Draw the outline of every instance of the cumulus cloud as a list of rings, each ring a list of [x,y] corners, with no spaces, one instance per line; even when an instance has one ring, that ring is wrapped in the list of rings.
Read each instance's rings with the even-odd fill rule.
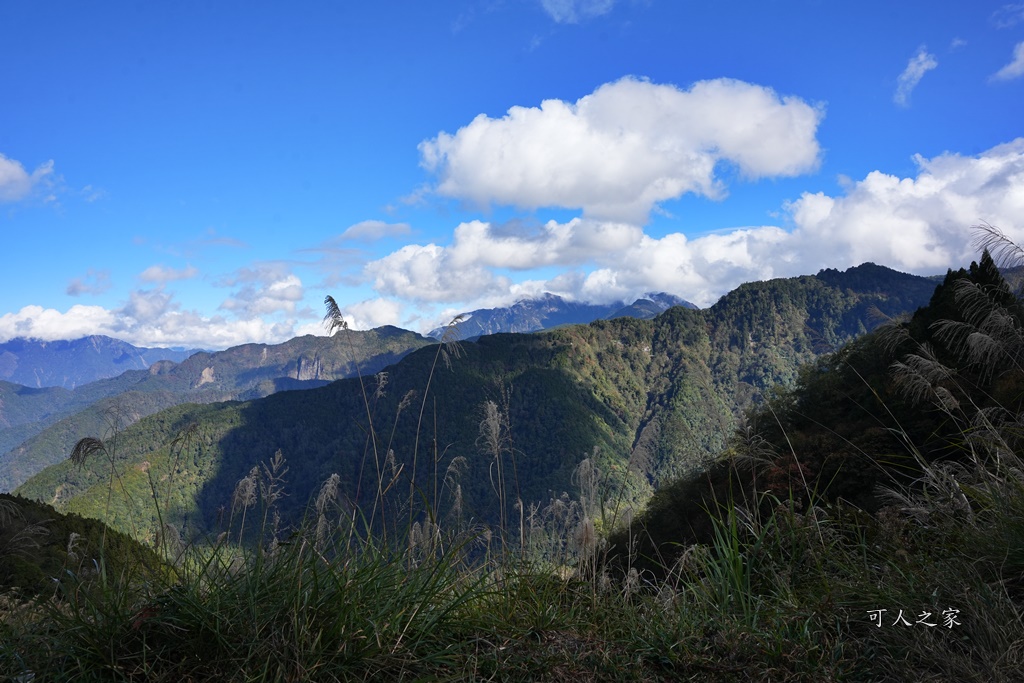
[[[352,304],[342,307],[342,312],[345,319],[349,324],[350,328],[359,330],[370,329],[386,325],[393,325],[397,326],[401,324],[403,308],[402,303],[393,299],[376,298]]]
[[[902,107],[908,107],[910,103],[910,95],[927,72],[936,68],[939,64],[934,55],[927,52],[923,45],[909,61],[906,68],[897,79],[897,88],[893,98],[895,103]]]
[[[161,264],[156,264],[146,269],[139,275],[139,279],[145,282],[157,283],[161,284],[174,281],[190,279],[198,275],[198,271],[195,267],[188,265],[183,269],[177,269],[166,267]]]
[[[245,317],[253,318],[258,316],[280,312],[295,313],[297,304],[304,298],[304,290],[301,280],[289,270],[285,264],[274,262],[258,264],[252,268],[240,268],[234,276],[220,279],[217,284],[222,286],[239,287],[219,307]]]
[[[79,296],[85,294],[97,295],[106,292],[111,288],[110,273],[108,270],[101,270],[89,269],[84,277],[72,279],[66,289],[66,293],[70,296]]]
[[[411,232],[410,226],[405,223],[390,224],[382,221],[374,220],[367,220],[355,224],[346,229],[340,237],[347,240],[373,241],[389,237],[397,237],[406,235]]]
[[[31,174],[27,172],[23,165],[17,161],[0,154],[0,202],[15,202],[29,197],[33,191],[46,184],[53,174],[53,160],[48,161],[36,168]]]
[[[690,192],[718,199],[726,194],[718,172],[722,164],[734,166],[747,179],[797,175],[817,168],[820,150],[815,132],[824,112],[795,97],[781,97],[769,88],[729,79],[698,82],[687,90],[628,77],[603,86],[574,103],[548,99],[538,107],[514,107],[498,120],[482,114],[454,134],[443,133],[420,144],[421,164],[439,177],[437,193],[483,205],[494,203],[530,209],[544,207],[580,208],[586,217],[642,224],[655,204]]]
[[[602,302],[630,300],[648,291],[669,291],[701,305],[712,305],[720,296],[746,281],[815,273],[824,267],[845,268],[871,261],[908,272],[932,275],[976,259],[970,226],[985,222],[1002,228],[1011,238],[1024,243],[1024,141],[1024,137],[970,157],[949,153],[930,158],[916,157],[917,174],[904,178],[876,171],[859,180],[848,180],[843,194],[806,193],[784,207],[785,226],[754,226],[720,231],[694,238],[677,233],[654,237],[634,225],[581,218],[562,223],[496,225],[476,220],[456,226],[450,245],[410,245],[367,265],[364,276],[382,296],[450,306],[425,323],[427,329],[454,311],[502,305],[547,291],[579,300]],[[513,272],[533,276],[514,284],[509,276]],[[567,269],[551,278],[551,266]]]
[[[919,273],[931,272],[962,263],[972,257],[968,227],[983,222],[999,226],[1017,241],[1024,237],[1024,137],[971,157],[948,153],[930,159],[914,157],[920,171],[915,178],[901,178],[875,171],[849,189],[844,197],[833,198],[820,194],[805,194],[789,207],[797,228],[793,238],[808,244],[808,253],[823,258],[827,254],[837,261],[850,265],[869,260]]]
[[[985,222],[1001,227],[1013,240],[1024,241],[1024,137],[972,157],[947,153],[930,159],[915,157],[919,169],[915,177],[902,178],[876,171],[853,183],[843,195],[834,197],[819,193],[807,193],[785,208],[794,226],[790,231],[771,225],[704,236],[690,241],[678,233],[658,239],[646,238],[619,256],[614,264],[590,273],[579,291],[584,298],[605,292],[632,293],[642,289],[664,289],[706,306],[721,295],[745,281],[813,273],[825,267],[846,268],[869,261],[921,275],[942,273],[947,268],[965,264],[978,256],[972,247],[970,226]]]
[[[289,321],[271,321],[259,318],[229,319],[222,316],[205,316],[195,311],[183,311],[170,294],[159,290],[134,292],[123,308],[109,309],[99,306],[76,305],[64,312],[35,305],[27,306],[18,311],[0,316],[0,340],[23,337],[45,340],[70,339],[96,334],[114,337],[139,346],[182,346],[194,348],[220,349],[249,342],[281,343],[295,336],[294,324]]]
[[[614,6],[615,0],[540,0],[541,5],[546,13],[557,23],[577,23],[581,20],[598,16],[608,13]]]
[[[1002,67],[999,71],[992,75],[991,80],[998,81],[1012,80],[1021,77],[1024,73],[1024,42],[1020,42],[1015,46],[1011,62]]]
[[[74,305],[64,313],[34,305],[24,307],[16,313],[7,313],[0,317],[0,338],[5,341],[15,337],[35,338],[44,340],[69,339],[96,334],[111,334],[117,323],[116,313],[99,306]]]
[[[510,278],[496,275],[493,269],[524,271],[555,265],[575,265],[591,261],[603,254],[620,252],[639,241],[643,235],[642,229],[634,225],[578,218],[562,224],[552,220],[534,229],[517,225],[498,226],[482,221],[464,222],[455,228],[452,245],[445,247],[435,245],[408,245],[389,255],[367,264],[363,272],[379,293],[421,301],[451,301],[463,298],[465,292],[474,291],[481,296],[509,290]]]

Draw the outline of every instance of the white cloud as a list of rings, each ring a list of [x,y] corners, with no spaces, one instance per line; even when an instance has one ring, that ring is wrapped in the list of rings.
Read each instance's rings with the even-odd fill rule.
[[[95,334],[111,336],[139,346],[182,346],[194,348],[219,349],[250,342],[279,343],[295,337],[295,327],[291,321],[277,322],[259,318],[241,319],[228,319],[222,316],[205,316],[193,311],[184,311],[166,294],[158,290],[133,293],[129,302],[123,308],[112,310],[99,306],[74,305],[65,312],[34,305],[23,307],[19,312],[0,315],[0,339],[5,341],[14,337],[26,337],[44,340],[72,339]]]
[[[997,225],[1018,241],[1024,235],[1024,137],[972,157],[947,153],[931,159],[915,156],[919,171],[915,178],[901,178],[875,171],[849,189],[843,197],[833,198],[820,194],[805,194],[789,207],[796,227],[794,239],[803,245],[803,259],[831,260],[830,265],[854,265],[868,260],[917,273],[934,272],[969,261],[975,254],[970,246],[969,226],[984,222]]]
[[[118,320],[115,313],[100,306],[74,305],[65,313],[35,305],[24,306],[18,313],[7,313],[0,317],[0,338],[5,341],[15,337],[25,337],[45,340],[70,339],[96,334],[110,334]]]
[[[970,226],[985,222],[998,226],[1012,238],[1024,244],[1024,141],[1023,137],[971,157],[948,153],[931,158],[915,157],[919,172],[905,179],[875,170],[859,181],[847,180],[842,194],[807,193],[784,207],[789,227],[765,226],[727,230],[692,238],[676,233],[654,238],[633,225],[578,218],[566,223],[549,222],[535,227],[498,226],[478,221],[457,225],[450,245],[409,245],[367,266],[364,276],[381,295],[431,304],[449,304],[434,317],[424,315],[424,330],[454,312],[509,304],[516,299],[548,291],[579,300],[602,302],[631,299],[649,291],[669,291],[704,306],[714,303],[720,296],[746,281],[815,273],[825,267],[845,268],[871,261],[908,272],[933,275],[976,259]],[[535,277],[513,284],[508,271],[532,275],[554,265],[569,268],[555,277]]]
[[[25,169],[23,165],[17,161],[0,154],[0,202],[13,202],[27,198],[37,188],[44,186],[53,173],[53,160],[48,161],[40,165],[30,175]]]
[[[445,247],[434,245],[410,245],[366,265],[363,273],[379,293],[421,301],[454,301],[464,299],[468,291],[479,297],[508,292],[512,282],[506,277],[497,276],[491,269],[530,270],[553,265],[576,265],[592,261],[603,254],[619,252],[638,242],[643,236],[642,229],[633,225],[576,218],[562,225],[552,220],[535,229],[524,229],[518,226],[497,226],[481,221],[464,222],[455,228],[452,245]]]
[[[681,234],[671,234],[659,239],[647,237],[614,258],[614,262],[590,273],[578,291],[583,299],[631,296],[642,291],[663,289],[705,306],[745,281],[814,273],[825,267],[846,268],[870,261],[904,271],[925,275],[945,272],[945,268],[962,266],[978,256],[971,244],[971,226],[986,222],[1001,228],[1013,239],[1024,244],[1024,137],[969,158],[949,153],[929,159],[915,157],[919,170],[915,177],[901,178],[875,171],[851,185],[841,197],[809,192],[786,207],[795,228],[788,231],[772,226],[741,229],[688,240]]]
[[[1024,42],[1020,42],[1015,46],[1012,61],[1001,68],[999,71],[992,75],[991,80],[998,81],[1010,80],[1021,77],[1024,73]]]
[[[927,72],[938,67],[938,62],[934,55],[927,52],[923,45],[909,61],[906,68],[897,79],[897,89],[894,95],[894,102],[901,107],[908,107],[910,95]]]
[[[96,295],[101,294],[107,291],[111,288],[110,274],[109,270],[101,270],[89,269],[84,278],[73,278],[66,289],[66,293],[70,296],[79,296],[83,294],[89,294]]]
[[[393,299],[376,298],[352,304],[342,307],[342,312],[351,329],[363,330],[375,328],[385,325],[399,326],[402,320],[403,304]]]
[[[820,150],[815,134],[824,112],[795,97],[780,97],[769,88],[727,79],[698,82],[686,91],[629,77],[605,85],[574,103],[548,99],[538,107],[514,107],[498,120],[481,114],[454,134],[443,133],[419,144],[423,167],[439,175],[438,194],[486,205],[495,203],[531,209],[551,206],[582,209],[586,217],[642,224],[655,204],[690,192],[720,199],[726,191],[715,170],[722,163],[734,165],[748,179],[797,175],[817,168]]]
[[[195,267],[188,265],[183,269],[177,269],[166,267],[161,264],[156,264],[146,269],[139,275],[139,279],[145,282],[150,282],[162,284],[167,282],[190,279],[198,275],[198,271]]]
[[[557,23],[576,23],[583,19],[599,16],[607,13],[613,8],[615,0],[539,0],[545,12]]]
[[[266,262],[257,264],[251,268],[241,268],[232,276],[223,278],[215,284],[222,286],[232,287],[241,286],[230,295],[219,307],[249,318],[280,312],[295,313],[297,304],[304,298],[304,290],[301,280],[291,272],[287,264],[279,262]]]
[[[373,241],[388,237],[395,237],[407,235],[412,231],[407,223],[399,223],[391,224],[376,220],[367,220],[355,224],[346,229],[341,235],[341,239],[347,239],[363,241]]]
[[[130,293],[128,303],[117,312],[125,325],[131,327],[167,317],[168,313],[179,311],[179,306],[173,302],[173,295],[160,288],[148,290],[136,290]]]
[[[460,271],[447,267],[447,253],[445,248],[433,244],[423,245],[408,245],[382,258],[367,264],[364,270],[364,274],[378,293],[410,300],[435,302],[464,300],[508,287],[510,281],[499,278],[480,264],[469,264]]]

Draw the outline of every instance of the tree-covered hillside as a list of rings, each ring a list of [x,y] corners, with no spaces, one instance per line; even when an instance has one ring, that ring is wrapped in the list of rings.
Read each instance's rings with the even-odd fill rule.
[[[89,515],[104,516],[108,490],[113,492],[111,523],[144,536],[155,526],[152,492],[172,520],[191,531],[217,532],[240,513],[235,486],[280,450],[287,461],[285,522],[298,520],[319,484],[337,472],[347,504],[364,505],[387,487],[388,520],[400,519],[410,500],[424,502],[439,516],[461,510],[458,522],[512,523],[520,497],[526,507],[574,488],[573,472],[584,458],[590,458],[603,475],[605,499],[642,500],[660,482],[701,468],[724,447],[744,406],[758,393],[796,378],[798,365],[849,340],[877,322],[876,308],[889,316],[925,304],[935,287],[931,281],[869,265],[841,273],[744,285],[705,311],[674,308],[653,320],[617,319],[530,335],[495,335],[459,346],[449,344],[416,351],[378,377],[344,381],[304,392],[282,392],[257,401],[200,406],[178,406],[140,421],[107,442],[109,457],[97,455],[81,469],[66,462],[46,470],[19,488],[20,493]],[[187,429],[191,438],[174,440]]]
[[[30,389],[0,382],[0,491],[10,490],[40,470],[63,459],[78,439],[93,434],[103,434],[114,424],[122,429],[140,418],[184,402],[205,403],[229,400],[246,400],[266,396],[280,390],[318,387],[336,379],[354,376],[358,368],[371,374],[393,363],[412,350],[435,342],[411,332],[387,326],[367,331],[347,331],[333,338],[306,335],[278,345],[248,344],[213,353],[199,352],[178,364],[167,361],[154,362],[147,370],[131,370],[114,377],[85,384],[71,391],[58,388]]]
[[[906,510],[915,507],[902,491],[936,487],[946,476],[959,487],[969,467],[985,467],[1020,448],[1020,417],[1024,408],[1024,341],[1021,306],[987,252],[967,269],[950,270],[928,303],[908,319],[892,321],[800,369],[791,386],[781,386],[766,395],[767,400],[749,410],[724,455],[709,471],[681,478],[659,491],[632,533],[643,541],[637,552],[653,566],[660,566],[688,542],[709,542],[714,532],[713,512],[728,500],[739,499],[748,509],[761,508],[765,514],[786,499],[801,509],[815,501],[848,504],[871,513],[893,503]],[[621,534],[614,542],[624,548],[626,536]]]

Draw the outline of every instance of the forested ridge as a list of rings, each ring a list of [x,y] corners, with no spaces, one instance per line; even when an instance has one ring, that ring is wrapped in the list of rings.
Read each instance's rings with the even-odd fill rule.
[[[846,272],[746,284],[704,311],[676,307],[650,321],[623,318],[528,335],[497,334],[469,343],[420,349],[377,377],[341,381],[319,389],[283,392],[255,401],[204,406],[179,406],[147,418],[118,434],[113,468],[120,474],[110,520],[119,529],[144,533],[156,523],[147,501],[154,481],[158,494],[166,480],[173,500],[164,502],[169,518],[191,532],[215,532],[224,521],[237,482],[280,450],[288,465],[288,497],[282,504],[285,520],[298,521],[314,488],[337,472],[347,501],[359,506],[381,471],[391,470],[393,490],[416,491],[442,515],[457,506],[465,520],[496,521],[496,498],[542,502],[573,488],[572,474],[583,458],[591,458],[609,483],[604,495],[641,503],[661,482],[702,469],[725,445],[742,411],[774,385],[792,383],[801,364],[852,339],[884,316],[912,310],[929,299],[936,283],[868,264]],[[87,515],[103,515],[111,465],[98,460],[86,468],[64,463],[38,474],[17,492]],[[481,426],[489,401],[500,411],[499,452],[481,445]],[[194,438],[186,453],[170,447],[177,434],[194,423]],[[506,471],[497,497],[493,470],[498,464]]]
[[[67,462],[29,481],[61,508],[107,519],[126,536],[24,499],[0,497],[0,670],[63,681],[105,673],[129,680],[204,680],[256,675],[277,680],[403,678],[650,681],[1019,680],[1024,590],[1024,489],[1019,455],[1024,388],[1024,311],[987,252],[978,262],[936,281],[918,281],[872,266],[854,270],[847,288],[841,273],[747,285],[704,312],[673,308],[652,321],[613,320],[530,335],[493,335],[473,344],[443,344],[419,350],[378,375],[246,402],[174,406],[104,439],[79,441]],[[892,317],[913,301],[916,286],[928,304],[908,316]],[[642,515],[621,509],[641,502],[656,489]],[[891,277],[898,296],[877,283]]]
[[[413,349],[432,344],[432,340],[407,331],[387,326],[367,331],[347,331],[333,338],[304,335],[279,345],[246,344],[218,352],[197,352],[180,363],[159,360],[145,370],[132,370],[68,390],[57,387],[36,389],[0,382],[0,491],[12,489],[40,470],[63,459],[80,437],[104,432],[114,424],[121,430],[142,417],[182,403],[203,403],[260,398],[281,390],[321,386],[332,380],[355,375],[358,368],[371,373],[393,363]]]

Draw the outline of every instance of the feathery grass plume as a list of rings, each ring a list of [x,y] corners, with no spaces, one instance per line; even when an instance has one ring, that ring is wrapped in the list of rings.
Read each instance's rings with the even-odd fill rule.
[[[109,520],[113,489],[115,478],[119,483],[123,494],[131,501],[133,501],[116,466],[116,457],[118,436],[124,425],[125,413],[123,401],[118,399],[115,403],[103,411],[103,417],[107,424],[107,430],[109,437],[106,441],[93,437],[85,437],[76,442],[68,459],[80,468],[95,454],[101,453],[107,457],[110,467],[107,484],[107,494],[103,520]],[[106,535],[106,525],[102,537],[101,545],[105,547]],[[135,528],[135,537],[139,537],[138,529]]]
[[[237,509],[242,508],[242,517],[238,543],[241,545],[243,539],[247,510],[254,505],[257,499],[259,472],[258,466],[254,466],[247,475],[238,481],[232,497],[232,519]]]
[[[487,400],[483,406],[484,415],[479,425],[478,445],[482,445],[482,450],[493,458],[489,468],[490,483],[498,498],[499,506],[499,518],[500,540],[503,544],[507,542],[507,498],[504,465],[504,455],[508,449],[509,430],[507,418],[507,414],[499,410],[498,404],[491,400]]]
[[[385,387],[387,386],[389,378],[387,372],[382,370],[375,375],[377,381],[377,385],[371,398],[375,401],[385,396]]]
[[[424,413],[438,359],[442,359],[448,369],[452,369],[452,359],[461,357],[462,351],[459,345],[457,327],[464,316],[460,314],[451,320],[446,327],[434,357],[424,390],[416,426],[409,481],[408,511],[409,515],[408,525],[410,528],[413,521],[415,496],[417,488],[416,475],[417,477],[418,451]]]
[[[77,551],[81,539],[81,534],[71,531],[69,534],[68,540],[65,551],[68,559],[76,562],[79,558]]]
[[[13,520],[23,518],[21,511],[15,501],[6,499],[0,499],[0,527],[6,526]]]
[[[84,437],[75,444],[70,455],[71,462],[80,467],[95,454],[100,453],[107,455],[108,453],[105,443],[100,439],[93,437]]]
[[[449,321],[446,326],[440,340],[441,345],[439,350],[443,361],[450,370],[452,366],[452,361],[461,358],[463,351],[461,345],[461,333],[460,324],[466,318],[464,313],[456,316]]]
[[[277,449],[269,464],[262,463],[263,476],[259,478],[260,494],[264,504],[268,508],[274,506],[278,500],[286,495],[284,491],[285,475],[289,470],[281,449]]]
[[[972,245],[977,249],[989,252],[1000,269],[1009,269],[1024,265],[1024,249],[1011,239],[999,228],[986,223],[973,226],[974,234]]]
[[[333,336],[338,331],[347,331],[349,327],[336,301],[331,295],[326,295],[324,301],[326,312],[323,321],[326,325],[328,329],[329,335]]]
[[[49,535],[49,529],[47,529],[44,523],[39,522],[23,526],[14,533],[2,546],[2,555],[12,556],[19,555],[26,555],[40,548],[42,544],[40,539]]]
[[[594,461],[599,451],[595,445],[592,457],[584,458],[575,468],[571,477],[571,482],[576,485],[579,491],[580,506],[586,516],[591,517],[600,512],[601,504],[598,493],[601,474]]]
[[[262,463],[262,476],[258,477],[260,496],[263,507],[263,515],[260,532],[261,543],[267,538],[268,524],[268,519],[272,520],[273,524],[269,527],[270,533],[270,544],[272,548],[276,548],[280,517],[277,502],[286,495],[284,491],[285,477],[289,469],[286,464],[286,460],[283,455],[281,449],[277,449],[269,464]]]
[[[873,333],[883,352],[889,357],[896,357],[904,347],[917,348],[917,343],[912,337],[905,320],[889,317],[876,328]]]
[[[377,488],[376,494],[367,525],[368,530],[374,528],[377,513],[384,505],[384,479],[377,435],[374,425],[373,413],[371,409],[371,402],[368,397],[363,377],[358,364],[351,335],[347,336],[355,366],[367,420],[367,443],[373,454]],[[326,312],[323,320],[331,337],[339,331],[347,331],[349,328],[335,299],[328,294],[324,300]],[[386,541],[388,532],[386,520],[382,520],[382,537]],[[363,469],[361,464],[360,471],[360,483]],[[354,523],[349,528],[354,531]]]
[[[322,551],[331,528],[326,515],[328,506],[336,503],[341,479],[337,473],[333,473],[322,485],[315,502],[315,507],[317,514],[317,523],[315,533],[315,547],[318,551]]]
[[[1018,316],[1003,305],[990,287],[962,279],[955,283],[954,295],[959,309],[965,318],[963,322],[955,320],[940,320],[933,324],[935,335],[958,359],[979,371],[983,378],[990,377],[993,372],[1007,364],[1014,366],[1018,371],[1022,370],[1021,356],[1024,351],[1024,336]]]
[[[461,532],[463,519],[463,506],[464,502],[461,481],[463,475],[468,467],[467,459],[462,456],[457,456],[448,463],[443,476],[442,493],[449,497],[450,503],[447,518],[454,525],[457,534]]]
[[[573,539],[574,547],[577,553],[577,570],[581,578],[588,579],[593,578],[593,572],[596,565],[598,543],[599,539],[593,519],[585,515],[580,521],[573,533]]]
[[[930,400],[948,411],[958,407],[956,400],[945,386],[955,386],[956,374],[954,370],[942,364],[936,357],[930,345],[926,343],[919,345],[918,353],[907,354],[902,360],[894,362],[889,369],[897,392],[914,404],[920,404]],[[939,392],[940,387],[944,392]]]
[[[336,502],[340,483],[340,476],[336,473],[332,473],[328,479],[324,481],[318,494],[315,505],[318,514],[321,515],[325,514],[327,506]]]

